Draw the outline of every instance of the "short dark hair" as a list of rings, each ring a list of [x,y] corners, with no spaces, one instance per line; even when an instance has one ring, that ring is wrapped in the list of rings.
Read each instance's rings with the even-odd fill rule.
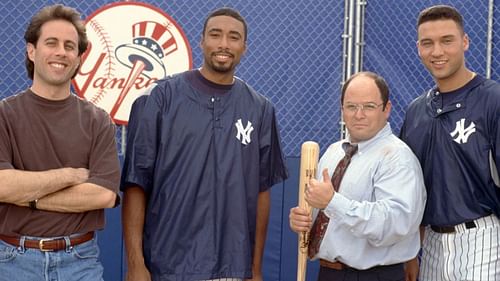
[[[355,79],[356,77],[363,76],[367,77],[372,78],[376,85],[379,90],[383,104],[383,110],[385,110],[387,104],[389,99],[389,88],[387,83],[383,77],[373,72],[367,71],[363,71],[355,74],[349,77],[342,87],[341,96],[341,106],[342,104],[343,106],[344,102],[345,93],[351,81]]]
[[[204,36],[206,29],[208,21],[211,18],[219,16],[228,16],[233,18],[243,23],[244,29],[244,40],[246,43],[247,39],[247,24],[245,20],[238,11],[232,8],[228,7],[223,7],[213,11],[209,14],[205,20],[202,33],[202,36]]]
[[[429,21],[444,20],[452,20],[458,25],[462,32],[464,31],[463,19],[459,11],[455,8],[451,6],[445,5],[436,5],[427,8],[421,11],[418,17],[417,24],[417,28],[422,24]]]
[[[41,34],[41,27],[46,23],[53,20],[64,20],[70,22],[75,27],[78,34],[78,56],[80,56],[86,51],[88,44],[88,40],[84,23],[81,18],[81,14],[73,8],[65,6],[61,4],[57,4],[55,5],[47,6],[43,8],[32,17],[25,32],[24,38],[26,42],[34,45],[35,47]],[[34,63],[29,58],[27,52],[25,62],[28,75],[31,80],[34,76]],[[79,72],[77,68],[72,78]]]

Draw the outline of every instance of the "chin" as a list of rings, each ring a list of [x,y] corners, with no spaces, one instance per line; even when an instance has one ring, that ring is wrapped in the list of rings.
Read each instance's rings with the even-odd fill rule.
[[[361,142],[367,140],[371,138],[369,135],[365,134],[349,134],[351,142],[355,142],[356,143]]]
[[[437,69],[432,69],[430,72],[431,74],[435,79],[442,80],[449,78],[451,75],[450,71],[445,69],[435,70]]]
[[[217,67],[213,67],[213,70],[218,73],[224,74],[231,73],[233,71],[233,67],[219,67],[215,66]]]

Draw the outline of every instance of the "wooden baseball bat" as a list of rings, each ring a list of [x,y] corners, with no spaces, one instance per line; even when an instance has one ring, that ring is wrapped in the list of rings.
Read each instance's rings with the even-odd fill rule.
[[[318,143],[311,141],[307,141],[302,144],[301,149],[300,175],[299,182],[299,207],[306,210],[311,214],[311,207],[305,200],[305,191],[310,179],[315,178],[316,176],[319,154],[319,147]],[[307,259],[309,236],[309,232],[304,232],[299,234],[298,249],[297,281],[305,281],[305,276],[307,263]]]

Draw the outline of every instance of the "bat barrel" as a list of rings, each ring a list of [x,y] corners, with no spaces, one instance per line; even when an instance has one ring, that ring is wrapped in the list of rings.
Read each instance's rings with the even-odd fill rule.
[[[315,178],[317,171],[317,167],[319,156],[319,147],[318,143],[311,141],[307,141],[302,144],[301,149],[300,175],[299,182],[299,207],[304,209],[311,213],[311,208],[305,200],[305,190],[310,179]],[[309,232],[305,232],[300,234],[299,233],[298,250],[297,279],[297,281],[305,281],[305,277],[307,262],[307,253],[309,236]]]

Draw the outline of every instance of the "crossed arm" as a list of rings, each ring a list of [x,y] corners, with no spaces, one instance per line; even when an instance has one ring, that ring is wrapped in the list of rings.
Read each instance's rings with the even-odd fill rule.
[[[83,212],[96,209],[109,208],[114,206],[117,194],[112,191],[96,184],[86,182],[89,177],[89,173],[88,169],[82,168],[60,168],[44,171],[27,171],[12,169],[0,170],[0,198],[0,202],[3,202],[28,207],[30,201],[37,200],[37,208],[43,210],[61,212]]]

